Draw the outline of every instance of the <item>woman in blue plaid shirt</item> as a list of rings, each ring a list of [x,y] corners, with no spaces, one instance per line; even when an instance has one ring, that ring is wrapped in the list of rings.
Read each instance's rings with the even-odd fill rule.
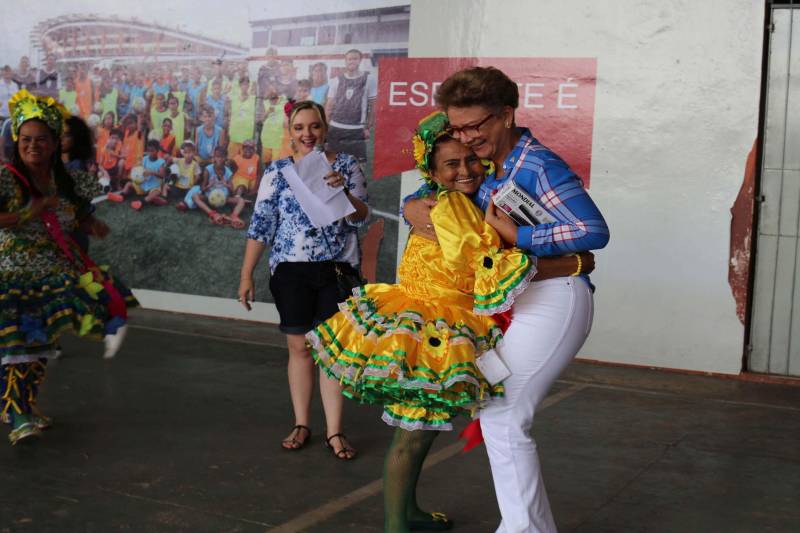
[[[486,219],[507,242],[525,250],[533,257],[557,256],[602,248],[608,243],[609,232],[603,217],[585,190],[581,180],[560,157],[538,142],[527,128],[516,126],[515,117],[519,96],[517,85],[502,72],[492,67],[472,67],[453,74],[438,88],[436,100],[449,117],[451,135],[470,147],[480,157],[495,162],[496,173],[485,180],[474,200],[486,213]],[[588,336],[593,316],[593,288],[577,260],[574,275],[535,282],[515,301],[512,322],[498,351],[513,374],[504,381],[506,396],[493,401],[480,412],[480,423],[489,457],[502,521],[497,532],[555,532],[556,528],[542,479],[536,445],[531,433],[535,411],[555,380],[574,357]],[[523,189],[551,214],[556,222],[520,227],[495,208],[490,196],[510,179]],[[429,212],[433,199],[416,198],[406,202],[403,214],[418,232],[431,229]],[[424,189],[414,196],[425,196]]]

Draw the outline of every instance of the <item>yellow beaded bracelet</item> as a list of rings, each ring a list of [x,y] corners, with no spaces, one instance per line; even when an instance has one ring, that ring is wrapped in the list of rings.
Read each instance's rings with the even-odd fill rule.
[[[580,275],[582,270],[582,260],[579,254],[570,254],[577,258],[577,270],[573,273],[571,275],[572,277]]]

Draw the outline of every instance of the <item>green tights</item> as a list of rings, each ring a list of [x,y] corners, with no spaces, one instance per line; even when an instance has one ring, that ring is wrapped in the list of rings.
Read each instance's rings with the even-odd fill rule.
[[[417,502],[416,489],[424,461],[434,440],[439,433],[438,431],[424,430],[408,431],[397,427],[385,459],[383,483],[384,493],[385,531],[391,533],[404,533],[409,531],[408,520],[423,520],[430,519],[430,514],[421,510]]]

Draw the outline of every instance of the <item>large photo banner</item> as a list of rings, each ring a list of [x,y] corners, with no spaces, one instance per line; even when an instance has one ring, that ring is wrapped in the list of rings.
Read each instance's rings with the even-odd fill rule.
[[[494,66],[504,72],[519,85],[520,99],[516,114],[516,124],[531,128],[534,136],[561,156],[584,181],[586,187],[590,185],[591,157],[596,75],[596,59],[592,58],[386,58],[381,63],[378,92],[376,147],[373,171],[376,177],[385,176],[412,169],[415,163],[408,148],[417,120],[436,108],[435,95],[437,87],[452,73],[471,66]]]
[[[261,178],[270,162],[293,154],[284,109],[287,101],[311,99],[323,105],[333,126],[327,148],[356,155],[366,176],[373,221],[360,230],[363,275],[370,281],[395,282],[398,253],[402,253],[401,223],[398,216],[402,173],[414,167],[409,143],[418,119],[435,109],[435,88],[449,75],[469,65],[494,66],[509,74],[521,87],[517,123],[532,128],[534,136],[561,155],[589,185],[597,60],[588,58],[407,58],[411,5],[401,0],[311,0],[277,4],[250,0],[228,0],[224,13],[200,8],[191,0],[145,0],[132,4],[111,4],[102,0],[42,0],[22,10],[9,11],[0,21],[5,38],[0,48],[3,100],[21,88],[58,99],[88,126],[93,141],[79,163],[95,174],[105,191],[95,202],[96,214],[112,228],[108,239],[91,241],[91,254],[101,263],[111,263],[148,306],[216,314],[222,300],[198,300],[193,297],[225,299],[230,306],[222,315],[239,316],[234,308],[247,231]],[[256,271],[256,300],[271,303],[266,258]],[[235,194],[214,194],[203,186],[215,179],[232,181]],[[11,140],[7,109],[0,108],[4,141]],[[0,158],[9,159],[9,142],[3,142]],[[336,145],[336,137],[347,137],[347,147]]]
[[[127,4],[93,0],[44,0],[5,12],[0,25],[5,30],[1,53],[3,101],[20,88],[59,99],[74,115],[85,120],[93,140],[79,163],[97,176],[106,193],[95,201],[96,212],[113,230],[106,240],[91,242],[91,253],[100,263],[110,262],[133,289],[164,294],[168,305],[181,294],[235,300],[246,237],[261,177],[271,161],[292,155],[285,108],[288,100],[313,100],[322,105],[338,125],[358,134],[345,148],[328,139],[328,148],[356,156],[366,176],[373,219],[361,232],[363,273],[372,281],[395,281],[400,179],[373,180],[374,131],[379,64],[386,58],[407,56],[410,15],[409,2],[380,0],[302,1],[287,3],[233,0],[214,5],[186,0],[142,0]],[[256,300],[270,303],[266,257],[257,270]],[[185,310],[214,314],[215,301],[194,301]],[[204,185],[216,181],[232,181],[234,189],[225,194]],[[0,109],[0,124],[8,124],[7,109]],[[6,146],[0,156],[10,157]]]

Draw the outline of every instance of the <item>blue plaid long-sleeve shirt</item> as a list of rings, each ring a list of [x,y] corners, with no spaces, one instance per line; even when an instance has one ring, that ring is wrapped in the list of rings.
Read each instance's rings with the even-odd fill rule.
[[[528,129],[521,129],[521,137],[504,162],[503,176],[499,178],[494,174],[488,175],[472,200],[482,209],[486,211],[493,192],[499,189],[509,179],[513,178],[517,186],[525,190],[557,220],[553,223],[518,227],[516,246],[538,257],[554,256],[603,248],[609,241],[609,230],[602,215],[584,188],[582,181],[559,156],[536,140]],[[404,199],[404,203],[412,198],[425,197],[433,191],[432,187],[423,185],[419,190]]]
[[[536,140],[527,129],[523,129],[521,137],[505,161],[503,177],[497,178],[495,174],[487,176],[474,198],[475,203],[485,211],[488,206],[492,193],[513,177],[517,186],[525,190],[557,220],[553,223],[518,227],[517,246],[539,257],[560,255],[603,248],[608,242],[610,234],[604,218],[584,188],[582,181],[561,158]],[[518,165],[519,169],[515,173],[511,170]]]

